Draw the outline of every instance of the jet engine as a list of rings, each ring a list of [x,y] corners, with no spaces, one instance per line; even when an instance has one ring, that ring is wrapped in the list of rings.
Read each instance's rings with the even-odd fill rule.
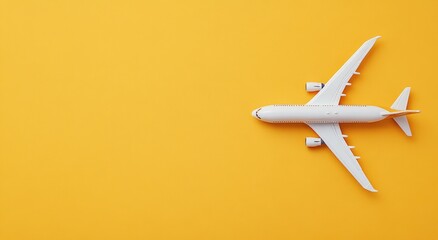
[[[313,92],[320,91],[324,86],[324,84],[323,83],[311,82],[306,82],[306,83],[305,87],[307,92]]]
[[[305,145],[308,147],[318,147],[322,145],[323,144],[324,144],[323,140],[320,138],[306,137],[305,140]]]

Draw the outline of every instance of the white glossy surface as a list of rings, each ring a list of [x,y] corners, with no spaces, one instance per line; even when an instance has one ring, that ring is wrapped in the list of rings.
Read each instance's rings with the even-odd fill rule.
[[[377,106],[350,106],[336,105],[332,106],[318,105],[269,105],[255,110],[254,115],[257,118],[262,121],[273,123],[366,123],[379,121],[387,117],[382,115],[389,112]]]
[[[305,123],[313,129],[320,138],[313,138],[307,137],[304,144],[309,147],[313,147],[320,146],[323,141],[326,145],[363,188],[372,192],[377,192],[365,175],[358,161],[359,157],[354,155],[351,150],[353,147],[348,145],[345,140],[346,135],[342,134],[339,123],[367,123],[379,121],[388,118],[393,118],[406,134],[410,137],[411,133],[407,119],[405,115],[420,112],[415,110],[406,110],[410,88],[406,88],[400,95],[394,103],[391,108],[395,110],[401,110],[396,112],[390,112],[382,108],[375,106],[355,105],[339,105],[340,98],[344,96],[343,91],[345,87],[351,85],[348,80],[354,75],[359,75],[356,71],[362,61],[379,37],[374,37],[363,44],[350,58],[333,76],[325,85],[312,82],[306,84],[306,91],[316,91],[322,88],[306,105],[271,105],[262,107],[257,109],[252,112],[252,116],[264,122],[277,123]]]
[[[313,92],[320,91],[324,86],[324,84],[323,83],[313,82],[307,82],[305,86],[306,91],[309,92]]]
[[[346,142],[340,128],[339,124],[335,123],[329,124],[308,124],[323,140],[327,146],[333,153],[343,165],[351,174],[363,188],[369,191],[374,192],[378,192],[372,185],[364,173],[360,165],[357,160],[359,156],[355,156],[352,152],[351,149]]]
[[[307,137],[305,139],[305,145],[308,147],[317,147],[321,146],[323,141],[322,140],[321,138]]]
[[[380,36],[377,36],[365,42],[347,61],[331,78],[327,83],[322,90],[318,92],[316,96],[309,101],[308,104],[338,105],[344,89],[348,82],[351,77],[356,74],[356,71],[362,61]]]

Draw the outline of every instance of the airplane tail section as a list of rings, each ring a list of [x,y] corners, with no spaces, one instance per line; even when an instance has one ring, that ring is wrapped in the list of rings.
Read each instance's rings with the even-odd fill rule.
[[[399,96],[393,104],[392,103],[391,109],[398,110],[406,110],[409,97],[410,91],[410,87],[406,87]]]
[[[395,110],[399,110],[397,112],[393,112],[386,114],[383,115],[385,116],[389,116],[393,118],[393,119],[399,126],[404,132],[407,136],[412,136],[411,130],[406,115],[421,112],[418,110],[406,110],[410,92],[410,87],[406,87],[399,96],[396,100],[391,107],[391,109]]]
[[[407,136],[412,136],[412,134],[409,123],[406,116],[399,116],[401,117],[396,117],[392,119],[397,123]]]

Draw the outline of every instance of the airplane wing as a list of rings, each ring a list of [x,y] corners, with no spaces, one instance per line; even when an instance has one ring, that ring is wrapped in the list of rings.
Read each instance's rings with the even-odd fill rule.
[[[310,105],[338,105],[344,89],[346,85],[350,85],[348,82],[353,74],[359,74],[355,72],[364,58],[373,46],[376,41],[381,36],[377,36],[365,42],[350,58],[331,78],[325,85],[307,104]]]
[[[365,175],[361,167],[344,139],[339,124],[335,123],[308,123],[309,126],[315,131],[334,154],[338,159],[347,169],[360,184],[364,188],[372,192],[378,192],[373,187]]]

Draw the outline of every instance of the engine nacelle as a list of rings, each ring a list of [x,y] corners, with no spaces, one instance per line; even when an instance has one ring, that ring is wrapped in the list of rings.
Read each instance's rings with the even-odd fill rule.
[[[320,138],[306,137],[305,139],[305,143],[307,147],[318,147],[322,145],[323,144],[324,144],[323,140]]]
[[[325,85],[323,83],[311,82],[306,82],[306,83],[305,87],[307,92],[313,92],[320,91]]]

